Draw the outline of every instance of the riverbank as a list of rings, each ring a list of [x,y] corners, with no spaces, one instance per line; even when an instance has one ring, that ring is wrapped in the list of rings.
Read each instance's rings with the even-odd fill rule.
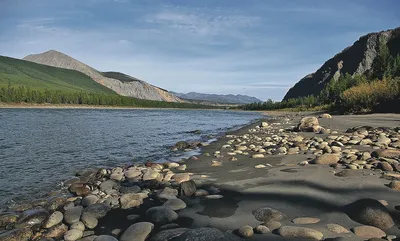
[[[301,240],[308,237],[320,240],[328,238],[341,237],[345,240],[364,240],[374,237],[389,237],[400,236],[398,227],[399,215],[397,210],[399,184],[392,180],[399,178],[399,133],[400,115],[380,114],[361,116],[334,116],[330,119],[320,118],[319,123],[324,129],[318,128],[321,134],[306,132],[297,133],[291,130],[299,123],[302,116],[285,114],[231,132],[209,145],[194,142],[188,146],[182,145],[183,150],[201,144],[203,153],[178,163],[137,165],[128,167],[87,171],[65,184],[73,194],[60,199],[56,196],[45,202],[54,210],[41,211],[40,226],[55,209],[61,210],[62,217],[53,227],[41,229],[34,235],[45,237],[57,234],[67,240],[73,240],[67,235],[88,236],[84,240],[118,240],[129,240],[134,237],[138,240],[205,240],[239,240],[244,237],[253,240]],[[39,214],[26,213],[9,214],[0,216],[1,223],[9,222],[10,227],[22,227]],[[65,224],[72,212],[76,214],[74,222],[84,221],[83,228],[90,231],[81,232],[72,223],[66,237],[64,233],[68,228]],[[358,128],[346,133],[346,129],[361,125],[371,127]],[[24,230],[26,235],[33,235],[34,231],[30,228]],[[94,238],[98,235],[109,235],[103,239]],[[92,215],[91,223],[84,219]],[[389,154],[379,151],[392,149]],[[360,201],[347,208],[350,203]],[[30,209],[33,205],[24,207]]]

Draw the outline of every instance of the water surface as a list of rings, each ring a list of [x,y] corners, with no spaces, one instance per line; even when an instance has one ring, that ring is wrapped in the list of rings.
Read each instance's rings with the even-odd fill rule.
[[[152,110],[130,109],[0,109],[0,206],[11,200],[19,201],[32,199],[55,188],[56,184],[72,176],[75,172],[84,168],[96,166],[113,166],[140,161],[167,159],[171,156],[170,147],[178,141],[183,140],[196,140],[209,135],[215,135],[234,127],[238,127],[260,118],[259,113],[234,111],[212,110]],[[188,132],[199,129],[203,134],[197,135]]]

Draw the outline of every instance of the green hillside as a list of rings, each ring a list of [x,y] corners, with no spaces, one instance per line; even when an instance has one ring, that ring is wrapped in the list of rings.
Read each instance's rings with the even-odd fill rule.
[[[23,60],[0,56],[0,87],[6,87],[10,84],[12,86],[25,86],[33,89],[42,90],[46,89],[49,90],[72,91],[79,91],[99,93],[110,94],[116,94],[115,92],[99,84],[86,75],[78,71],[59,68],[38,64]]]

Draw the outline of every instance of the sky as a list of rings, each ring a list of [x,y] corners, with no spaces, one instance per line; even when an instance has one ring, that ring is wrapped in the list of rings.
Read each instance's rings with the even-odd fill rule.
[[[119,71],[141,79],[168,90],[178,92],[195,92],[225,94],[245,94],[263,99],[281,100],[288,89],[304,76],[317,70],[324,62],[356,41],[359,37],[368,33],[400,27],[400,0],[325,0],[299,0],[293,1],[271,0],[81,0],[0,0],[0,55],[21,58],[29,54],[40,53],[52,49],[62,52],[101,71]]]

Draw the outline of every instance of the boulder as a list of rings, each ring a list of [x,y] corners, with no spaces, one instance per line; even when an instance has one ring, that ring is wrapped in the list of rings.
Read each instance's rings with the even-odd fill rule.
[[[72,224],[79,221],[82,213],[83,207],[81,206],[77,206],[66,210],[64,216],[64,221],[68,224]]]
[[[75,229],[71,229],[67,231],[64,235],[64,240],[67,241],[75,241],[81,238],[82,238],[83,234],[84,233],[80,230]]]
[[[238,237],[229,233],[223,232],[217,229],[213,228],[195,228],[197,229],[192,229],[187,231],[179,236],[173,239],[173,241],[238,241],[243,240]]]
[[[121,241],[145,241],[153,229],[154,228],[154,224],[147,222],[140,222],[132,225],[121,235],[120,240]]]
[[[141,189],[139,186],[135,185],[132,185],[134,186],[122,186],[120,187],[119,192],[123,194],[134,193],[138,193],[142,190]]]
[[[68,231],[68,227],[64,224],[60,224],[55,226],[54,226],[46,230],[44,234],[43,235],[44,238],[48,238],[49,239],[53,238],[57,240],[63,237],[64,233]]]
[[[278,229],[277,233],[281,236],[285,238],[298,238],[307,239],[322,240],[324,235],[320,232],[316,230],[308,228],[291,226],[282,226],[282,227]]]
[[[392,227],[394,223],[393,219],[388,211],[385,206],[382,205],[379,201],[372,199],[361,199],[348,205],[343,208],[344,212],[353,220],[359,223],[376,227],[381,229],[386,230]]]
[[[102,182],[99,187],[100,187],[100,190],[104,192],[108,190],[115,189],[119,189],[119,184],[116,182],[112,180],[109,180]]]
[[[182,182],[180,185],[180,195],[183,196],[192,196],[196,191],[197,190],[195,182],[193,180],[189,180],[189,181]]]
[[[120,204],[122,209],[128,209],[134,207],[140,206],[143,202],[143,196],[137,193],[129,193],[127,194],[123,194],[120,198]]]
[[[149,168],[148,170],[147,168],[147,170],[143,176],[143,181],[147,181],[157,179],[159,178],[160,174],[158,171],[154,170]]]
[[[173,178],[175,182],[180,183],[187,181],[191,180],[190,179],[190,175],[187,173],[176,173],[178,174],[174,174],[172,178]]]
[[[314,164],[318,164],[329,165],[338,163],[339,159],[340,161],[340,156],[337,154],[323,154],[315,159],[310,163]]]
[[[82,214],[81,219],[81,220],[86,227],[90,229],[92,229],[96,227],[98,223],[98,220],[90,213],[86,212]]]
[[[252,212],[256,220],[263,222],[268,222],[273,220],[274,221],[278,221],[282,220],[285,216],[284,214],[279,211],[268,207],[263,207],[265,208],[260,208]]]
[[[146,213],[146,218],[153,223],[159,224],[160,225],[168,223],[175,221],[178,217],[177,213],[173,210],[171,208],[162,206],[157,206],[159,207],[153,207],[147,210]]]
[[[315,132],[317,126],[318,128],[319,126],[319,122],[317,118],[315,117],[303,117],[297,127],[297,131],[308,132]]]
[[[373,157],[380,158],[378,157],[389,158],[400,158],[400,149],[380,149],[382,150],[377,150],[371,153],[371,156]]]
[[[377,238],[382,238],[386,236],[386,233],[380,229],[372,226],[359,226],[351,229],[353,233],[359,237],[366,238],[366,239]]]
[[[96,219],[99,219],[105,216],[111,209],[107,204],[101,203],[98,203],[91,205],[87,207],[84,211],[85,212],[91,213]]]
[[[59,211],[54,211],[56,212],[52,213],[44,224],[43,227],[46,228],[50,228],[62,222],[63,218],[63,214]]]
[[[158,233],[152,237],[149,241],[168,241],[173,239],[174,238],[179,236],[189,230],[186,228],[173,228],[175,229],[170,229],[164,230]]]
[[[28,210],[23,212],[16,226],[16,227],[20,228],[27,227],[31,227],[35,225],[42,225],[43,222],[48,219],[49,215],[50,215],[48,211],[42,208],[36,208],[38,209],[34,209]]]
[[[164,207],[168,207],[175,211],[180,210],[186,208],[187,205],[186,204],[183,200],[176,198],[174,199],[170,199],[166,201],[163,205]]]

